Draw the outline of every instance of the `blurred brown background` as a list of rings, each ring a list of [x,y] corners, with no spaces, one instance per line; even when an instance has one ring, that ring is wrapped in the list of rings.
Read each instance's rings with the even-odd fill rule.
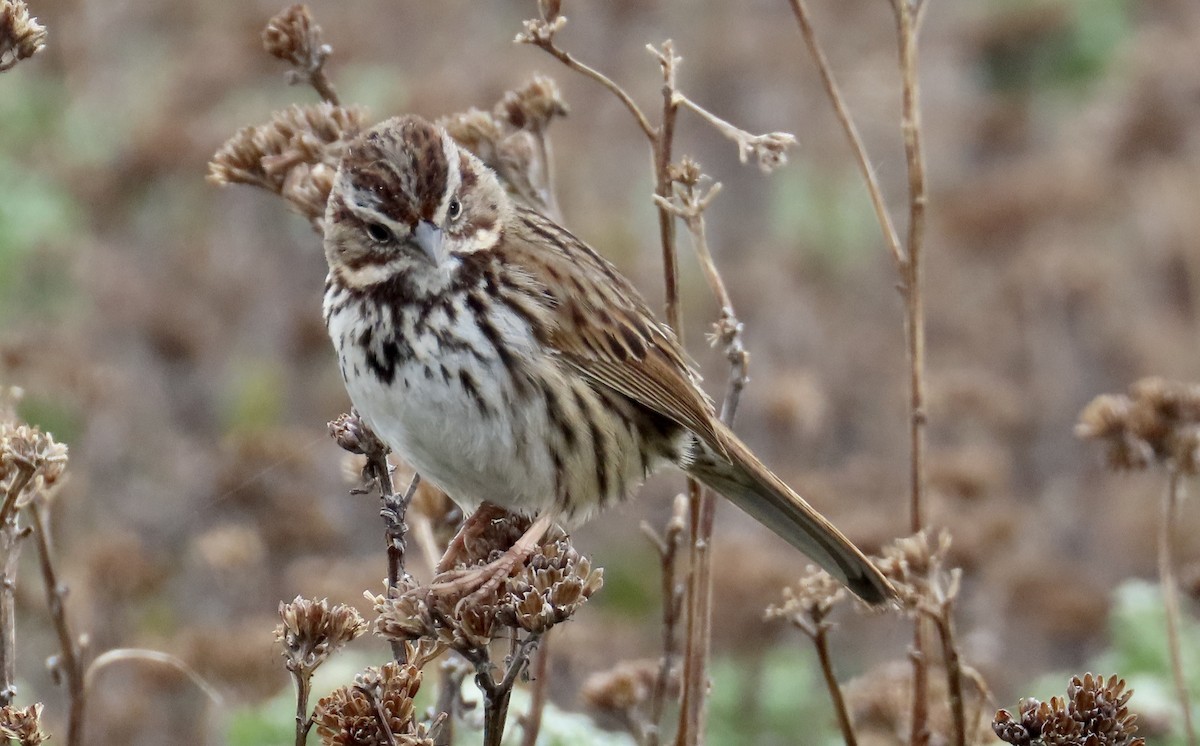
[[[136,645],[177,653],[227,690],[253,700],[288,685],[270,640],[278,601],[300,594],[363,605],[362,589],[378,590],[385,569],[375,497],[351,497],[325,423],[348,407],[319,315],[324,266],[318,237],[276,197],[244,187],[219,190],[204,182],[206,160],[236,128],[265,121],[272,110],[316,95],[283,84],[283,65],[262,52],[258,32],[281,3],[33,0],[29,6],[50,31],[46,52],[0,77],[0,382],[28,390],[24,413],[71,445],[71,479],[55,514],[72,618],[97,650]],[[1097,453],[1071,435],[1077,412],[1093,396],[1150,374],[1195,381],[1200,363],[1200,6],[1190,0],[930,0],[921,43],[922,100],[931,192],[926,284],[929,325],[931,523],[951,528],[967,591],[958,617],[966,655],[1007,702],[1041,671],[1080,665],[1104,645],[1109,592],[1123,577],[1153,575],[1157,478],[1105,474]],[[658,110],[659,68],[644,46],[671,37],[684,60],[679,85],[699,103],[753,132],[788,130],[799,138],[788,167],[768,177],[738,162],[733,144],[684,112],[676,152],[692,154],[726,187],[708,214],[712,246],[745,326],[753,361],[738,428],[768,462],[869,551],[906,529],[906,377],[900,297],[866,194],[784,1],[566,2],[561,45],[620,81],[651,111]],[[334,53],[327,68],[345,101],[368,104],[375,119],[411,110],[431,117],[492,102],[539,70],[556,77],[573,112],[552,128],[561,204],[569,226],[623,268],[658,307],[662,296],[647,146],[616,99],[535,49],[510,43],[534,2],[311,2]],[[636,500],[593,521],[577,539],[607,570],[607,587],[555,647],[563,694],[615,657],[654,654],[659,629],[655,556],[636,526],[646,516],[659,525],[681,480],[659,477]],[[891,8],[881,0],[813,1],[816,24],[899,221],[903,219],[905,177]],[[805,643],[759,621],[760,611],[804,566],[804,559],[725,504],[718,533],[716,655],[751,661],[777,639]],[[89,718],[94,743],[163,743],[163,732],[192,733],[209,713],[180,677],[128,664],[105,672]],[[847,617],[835,644],[846,676],[905,653],[908,631],[894,621]],[[37,581],[27,574],[20,587],[20,668],[27,687],[60,707],[37,662],[52,652]],[[688,339],[715,395],[725,382],[724,361],[701,341],[716,313],[694,259],[682,264]],[[1200,558],[1194,505],[1185,506],[1181,563]],[[383,657],[384,645],[365,639],[355,647]]]

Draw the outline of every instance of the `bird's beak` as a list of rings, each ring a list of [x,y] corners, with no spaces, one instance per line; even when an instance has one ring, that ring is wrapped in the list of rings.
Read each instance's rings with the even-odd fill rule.
[[[411,240],[435,266],[439,266],[444,259],[443,246],[443,231],[432,223],[423,219],[418,223],[413,231]]]

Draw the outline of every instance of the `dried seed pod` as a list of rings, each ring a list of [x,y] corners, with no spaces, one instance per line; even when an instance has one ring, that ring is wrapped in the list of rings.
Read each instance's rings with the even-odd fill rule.
[[[303,675],[309,675],[331,655],[366,631],[366,623],[354,607],[339,604],[331,607],[325,599],[311,600],[297,596],[291,603],[281,603],[279,609],[282,621],[275,629],[275,640],[282,644],[288,670]]]

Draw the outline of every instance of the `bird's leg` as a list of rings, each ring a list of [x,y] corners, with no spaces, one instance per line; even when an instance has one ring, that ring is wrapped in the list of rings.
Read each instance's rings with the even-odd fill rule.
[[[553,523],[553,515],[544,514],[537,518],[515,543],[498,558],[484,565],[445,573],[451,576],[426,587],[429,592],[444,596],[463,596],[456,605],[456,609],[483,599],[492,593],[519,567],[532,555]]]
[[[498,505],[488,502],[483,502],[477,510],[468,516],[454,537],[448,545],[444,554],[435,569],[435,575],[451,570],[468,556],[467,543],[476,540],[487,532],[490,522],[506,518],[510,513]]]

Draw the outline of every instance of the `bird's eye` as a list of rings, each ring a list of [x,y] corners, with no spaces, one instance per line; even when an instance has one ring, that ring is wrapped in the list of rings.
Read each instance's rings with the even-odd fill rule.
[[[388,227],[380,223],[369,223],[366,227],[366,232],[373,241],[380,243],[386,243],[394,240],[394,235]]]
[[[447,208],[447,215],[450,220],[457,219],[461,213],[462,208],[461,203],[457,198],[451,200]]]

